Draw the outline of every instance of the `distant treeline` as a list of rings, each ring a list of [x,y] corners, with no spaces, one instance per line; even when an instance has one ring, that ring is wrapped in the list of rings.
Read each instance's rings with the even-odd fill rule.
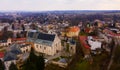
[[[89,11],[85,10],[87,11],[54,11],[38,12],[18,12],[14,13],[18,16],[13,16],[13,15],[9,13],[8,15],[4,15],[7,13],[0,13],[0,22],[2,23],[6,22],[11,23],[15,22],[17,19],[18,23],[22,23],[21,20],[26,22],[27,23],[31,22],[36,23],[36,22],[39,23],[43,24],[46,23],[51,23],[55,22],[56,23],[60,23],[64,21],[68,21],[70,23],[74,25],[75,23],[75,25],[79,23],[80,22],[87,22],[85,21],[89,22],[88,21],[92,22],[97,19],[104,21],[111,21],[111,20],[115,22],[113,23],[120,22],[120,11],[118,10],[108,11],[110,10],[106,11],[91,11],[87,10]]]

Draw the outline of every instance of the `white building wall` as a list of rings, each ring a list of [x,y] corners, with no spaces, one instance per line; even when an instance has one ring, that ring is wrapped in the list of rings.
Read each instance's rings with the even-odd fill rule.
[[[105,39],[105,40],[108,44],[108,40],[109,41],[107,36],[104,34],[100,32],[99,31],[99,36]]]
[[[30,52],[31,50],[31,46],[30,45],[25,47],[20,48],[23,53]]]
[[[53,46],[48,46],[41,44],[39,44],[35,43],[34,46],[35,51],[40,53],[44,53],[48,55],[54,55],[58,52],[56,51],[61,51],[62,49],[61,43],[60,39],[56,36],[54,41],[52,45]]]
[[[9,70],[9,67],[11,64],[12,63],[16,64],[16,60],[11,60],[13,61],[6,61],[4,62],[5,68],[5,70]]]
[[[101,42],[88,40],[89,45],[91,46],[91,50],[96,50],[97,48],[101,48],[102,43]]]
[[[39,53],[44,53],[48,55],[53,55],[53,51],[52,53],[53,50],[51,50],[51,46],[41,45],[43,44],[36,44],[35,42],[34,47],[35,51]]]

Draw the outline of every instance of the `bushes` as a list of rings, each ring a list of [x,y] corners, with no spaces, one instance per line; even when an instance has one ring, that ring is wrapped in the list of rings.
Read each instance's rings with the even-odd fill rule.
[[[3,63],[1,59],[0,60],[0,70],[4,70],[4,68],[5,68]]]
[[[30,69],[35,70],[44,70],[45,64],[43,56],[36,56],[33,51],[32,49],[29,57],[25,63],[24,62],[23,69],[21,70],[32,70]]]
[[[18,70],[17,66],[13,63],[12,62],[9,68],[9,70]]]
[[[117,46],[115,50],[113,61],[113,65],[112,63],[110,70],[119,70],[120,68],[120,46]]]

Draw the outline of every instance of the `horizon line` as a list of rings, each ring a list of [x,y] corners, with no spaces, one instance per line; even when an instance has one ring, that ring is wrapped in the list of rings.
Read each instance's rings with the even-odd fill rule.
[[[120,11],[120,10],[115,10],[113,9],[114,10],[109,9],[111,10],[107,9],[109,10],[105,9],[107,10],[102,9],[104,10],[98,10],[100,9],[94,10],[95,9],[89,10],[90,9],[86,10],[87,9],[83,10],[37,10],[39,11],[35,10],[0,10],[0,12],[50,12],[54,11],[52,12],[57,11]]]

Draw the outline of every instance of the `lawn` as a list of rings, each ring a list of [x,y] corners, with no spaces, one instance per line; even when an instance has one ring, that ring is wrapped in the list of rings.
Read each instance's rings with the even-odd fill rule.
[[[79,35],[84,36],[88,36],[88,34],[84,32],[80,32]]]
[[[7,50],[3,49],[1,50],[0,48],[0,52],[5,52]]]
[[[80,61],[80,62],[76,64],[76,66],[75,70],[89,70],[89,65],[90,65],[88,61]]]
[[[77,61],[79,62],[76,62],[75,66],[69,70],[105,70],[107,66],[108,54],[104,53],[103,53],[100,55],[91,56],[93,57],[93,63],[91,64],[88,62],[90,61],[84,60],[81,58]]]
[[[59,65],[50,64],[46,66],[44,70],[65,70],[65,69],[58,66]]]
[[[60,57],[58,57],[52,60],[56,61],[59,61],[60,59]]]
[[[109,61],[109,57],[107,53],[103,52],[105,53],[103,53],[99,55],[92,56],[93,58],[93,62],[90,66],[90,70],[106,70],[108,61]]]
[[[57,61],[58,61],[63,58],[68,59],[72,58],[70,57],[65,56],[62,56],[58,57],[52,60]]]

